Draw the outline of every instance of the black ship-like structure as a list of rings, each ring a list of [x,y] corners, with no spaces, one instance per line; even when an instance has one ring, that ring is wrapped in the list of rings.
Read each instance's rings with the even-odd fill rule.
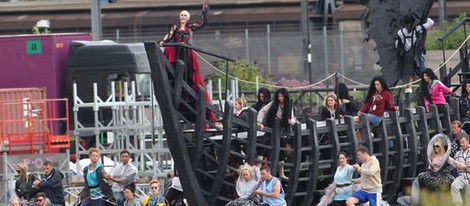
[[[178,60],[175,68],[169,63],[158,45],[154,42],[146,42],[145,45],[150,65],[155,94],[161,108],[167,141],[189,205],[205,206],[210,205],[223,205],[233,199],[232,195],[235,190],[235,183],[226,177],[227,171],[237,171],[236,166],[228,163],[232,161],[259,165],[267,164],[276,172],[279,166],[278,160],[280,153],[289,149],[280,146],[280,127],[266,128],[261,132],[271,133],[271,145],[263,145],[258,140],[259,134],[256,118],[257,112],[250,108],[248,122],[233,118],[232,112],[222,112],[216,107],[205,102],[204,90],[201,86],[195,91],[185,80],[185,62]],[[426,113],[425,108],[403,109],[399,112],[392,112],[376,127],[372,127],[368,124],[367,116],[362,117],[360,123],[354,123],[352,116],[345,116],[342,121],[328,120],[322,123],[309,118],[293,125],[288,137],[292,139],[291,160],[284,165],[289,181],[283,181],[285,195],[288,205],[312,205],[318,202],[324,188],[331,183],[337,166],[337,154],[341,151],[345,151],[351,155],[350,162],[356,163],[355,152],[359,145],[365,145],[380,160],[383,189],[383,199],[394,202],[398,195],[419,172],[425,171],[427,167],[426,146],[433,135],[440,133],[449,134],[451,120],[459,119],[458,99],[451,98],[444,114],[439,115],[435,106],[430,104],[430,111]],[[207,121],[206,114],[209,109],[220,117],[224,128],[231,128],[235,123],[244,127],[243,132],[227,129],[217,129],[207,130],[206,125],[216,128],[213,122]],[[258,149],[266,149],[270,150],[268,159],[260,160],[255,157]],[[204,53],[211,54],[194,47],[182,44],[174,45]],[[362,130],[363,140],[358,141],[356,137],[356,129]],[[225,101],[225,111],[233,111],[232,105]],[[231,59],[214,55],[226,61]],[[278,120],[274,125],[280,125]]]

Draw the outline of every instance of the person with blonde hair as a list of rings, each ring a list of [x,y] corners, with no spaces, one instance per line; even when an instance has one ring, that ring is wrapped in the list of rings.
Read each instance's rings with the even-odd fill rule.
[[[439,191],[443,189],[449,190],[451,185],[455,178],[451,174],[450,172],[453,168],[458,167],[459,163],[450,156],[451,151],[450,144],[450,139],[447,135],[441,134],[437,134],[429,141],[427,149],[429,167],[427,171],[420,173],[412,183],[411,198],[411,204],[419,204],[419,200],[420,188],[426,188],[429,192]]]
[[[234,117],[244,121],[248,121],[248,113],[247,100],[243,97],[237,97],[234,103]],[[233,128],[236,128],[238,132],[239,131],[245,131],[248,129],[234,122],[233,124]]]
[[[10,198],[9,202],[9,206],[20,206],[20,202],[18,198],[12,197],[14,198]]]
[[[84,168],[83,172],[85,184],[83,189],[80,194],[80,198],[82,202],[81,206],[102,206],[112,204],[114,205],[115,201],[110,185],[104,180],[107,175],[102,164],[98,162],[100,155],[98,149],[93,147],[88,150],[91,163]]]
[[[260,171],[258,167],[254,166],[253,167],[248,164],[244,164],[239,167],[239,171],[240,175],[236,183],[236,189],[238,198],[233,201],[229,202],[226,206],[250,206],[255,205],[260,202],[255,192],[260,185]]]
[[[15,169],[19,176],[15,183],[15,192],[18,197],[19,198],[23,200],[30,201],[34,201],[34,197],[38,192],[38,188],[34,186],[33,182],[36,180],[39,180],[38,176],[34,174],[30,174],[28,171],[28,166],[23,163],[19,163],[15,165]]]
[[[153,179],[155,180],[151,180],[149,184],[150,188],[150,194],[146,196],[142,202],[142,206],[155,206],[166,205],[165,197],[164,199],[160,194],[159,196],[160,182],[158,179]]]
[[[325,98],[323,103],[323,107],[321,111],[321,120],[324,120],[332,118],[335,119],[339,119],[343,117],[344,113],[344,111],[339,107],[338,102],[337,96],[334,94],[328,94]]]
[[[167,46],[164,50],[164,54],[167,58],[169,63],[176,69],[176,63],[178,59],[185,61],[186,73],[185,71],[186,76],[184,78],[190,87],[191,86],[196,91],[199,85],[205,89],[205,100],[208,104],[212,104],[211,99],[207,91],[206,86],[201,75],[199,64],[196,57],[196,53],[192,49],[188,49],[184,47],[176,46]],[[178,24],[171,26],[170,30],[159,42],[159,46],[165,46],[164,43],[179,43],[189,45],[191,45],[191,38],[192,32],[196,31],[204,27],[206,23],[209,10],[209,5],[206,1],[202,7],[202,11],[201,18],[196,22],[190,22],[190,16],[189,12],[185,10],[181,11],[178,18],[179,20]],[[209,120],[213,122],[216,121],[216,117],[214,113],[207,110],[207,116]]]

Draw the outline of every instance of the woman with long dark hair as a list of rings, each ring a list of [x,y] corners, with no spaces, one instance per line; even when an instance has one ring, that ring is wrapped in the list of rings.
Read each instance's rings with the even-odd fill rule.
[[[262,131],[265,125],[272,128],[274,124],[276,118],[280,119],[281,135],[281,147],[291,148],[287,138],[288,134],[287,133],[290,126],[295,124],[296,120],[293,114],[293,111],[288,91],[284,88],[280,88],[275,92],[274,99],[260,110],[257,117],[258,125]],[[281,178],[288,179],[284,174],[283,164],[286,159],[290,156],[290,151],[287,150],[280,154],[280,167],[279,175]],[[267,134],[262,139],[263,144],[270,144],[271,136]],[[267,156],[268,151],[264,150],[260,155]]]
[[[341,82],[337,84],[335,88],[335,92],[338,98],[340,108],[343,110],[345,115],[353,116],[357,115],[358,109],[359,111],[358,105],[353,100],[352,102],[352,98],[349,94],[349,90],[346,84]]]
[[[366,113],[368,117],[369,123],[374,126],[379,125],[383,117],[385,110],[394,111],[398,110],[398,106],[394,106],[392,102],[392,95],[383,77],[377,76],[372,79],[367,95],[365,99],[364,104],[359,111],[357,116],[353,117],[355,122],[359,122],[359,118],[362,113]]]
[[[445,100],[444,94],[449,94],[451,90],[447,87],[441,82],[438,79],[434,72],[429,68],[426,68],[422,73],[421,81],[420,84],[420,88],[424,101],[424,105],[427,111],[429,111],[428,105],[433,104],[437,106],[438,110],[439,113],[443,113],[445,110],[446,98]]]
[[[466,79],[462,84],[461,89],[461,94],[459,102],[460,106],[460,119],[463,121],[461,122],[470,121],[470,79]]]
[[[258,90],[257,98],[257,102],[255,102],[252,106],[258,113],[264,106],[270,102],[271,102],[271,95],[270,91],[266,88],[263,87]]]
[[[292,113],[293,113],[292,106],[290,100],[288,91],[284,88],[280,88],[275,92],[274,99],[260,110],[257,117],[258,121],[258,125],[260,126],[260,129],[264,129],[264,125],[270,127],[274,126],[274,122],[276,117],[280,119],[280,125],[282,129],[287,129],[289,125],[295,124],[295,118]]]

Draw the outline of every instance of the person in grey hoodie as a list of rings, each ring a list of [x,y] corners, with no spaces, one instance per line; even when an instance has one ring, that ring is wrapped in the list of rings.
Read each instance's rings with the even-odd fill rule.
[[[380,205],[381,200],[382,186],[380,171],[380,164],[376,157],[370,155],[367,147],[362,146],[357,149],[357,160],[363,163],[360,167],[357,163],[353,165],[354,169],[362,176],[358,179],[353,179],[353,183],[361,183],[361,189],[350,196],[346,202],[346,206],[353,206],[358,203],[362,203],[369,202],[369,206],[375,206]]]
[[[51,205],[54,206],[63,206],[65,205],[63,185],[62,182],[63,177],[64,179],[64,174],[63,174],[59,171],[53,168],[52,163],[51,161],[45,161],[43,164],[43,169],[45,174],[42,180],[37,180],[32,183],[38,188],[40,192],[44,192],[45,193],[47,198],[51,201]]]

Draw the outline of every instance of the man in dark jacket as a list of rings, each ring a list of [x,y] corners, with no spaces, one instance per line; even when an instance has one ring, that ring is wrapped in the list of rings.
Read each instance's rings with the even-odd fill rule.
[[[63,206],[65,205],[63,185],[62,182],[63,177],[64,179],[64,174],[63,174],[59,171],[53,168],[52,163],[51,161],[45,161],[43,164],[43,169],[45,173],[44,177],[41,181],[37,180],[32,184],[37,185],[35,186],[39,187],[39,191],[46,193],[46,197],[51,201],[52,205],[53,206]]]

